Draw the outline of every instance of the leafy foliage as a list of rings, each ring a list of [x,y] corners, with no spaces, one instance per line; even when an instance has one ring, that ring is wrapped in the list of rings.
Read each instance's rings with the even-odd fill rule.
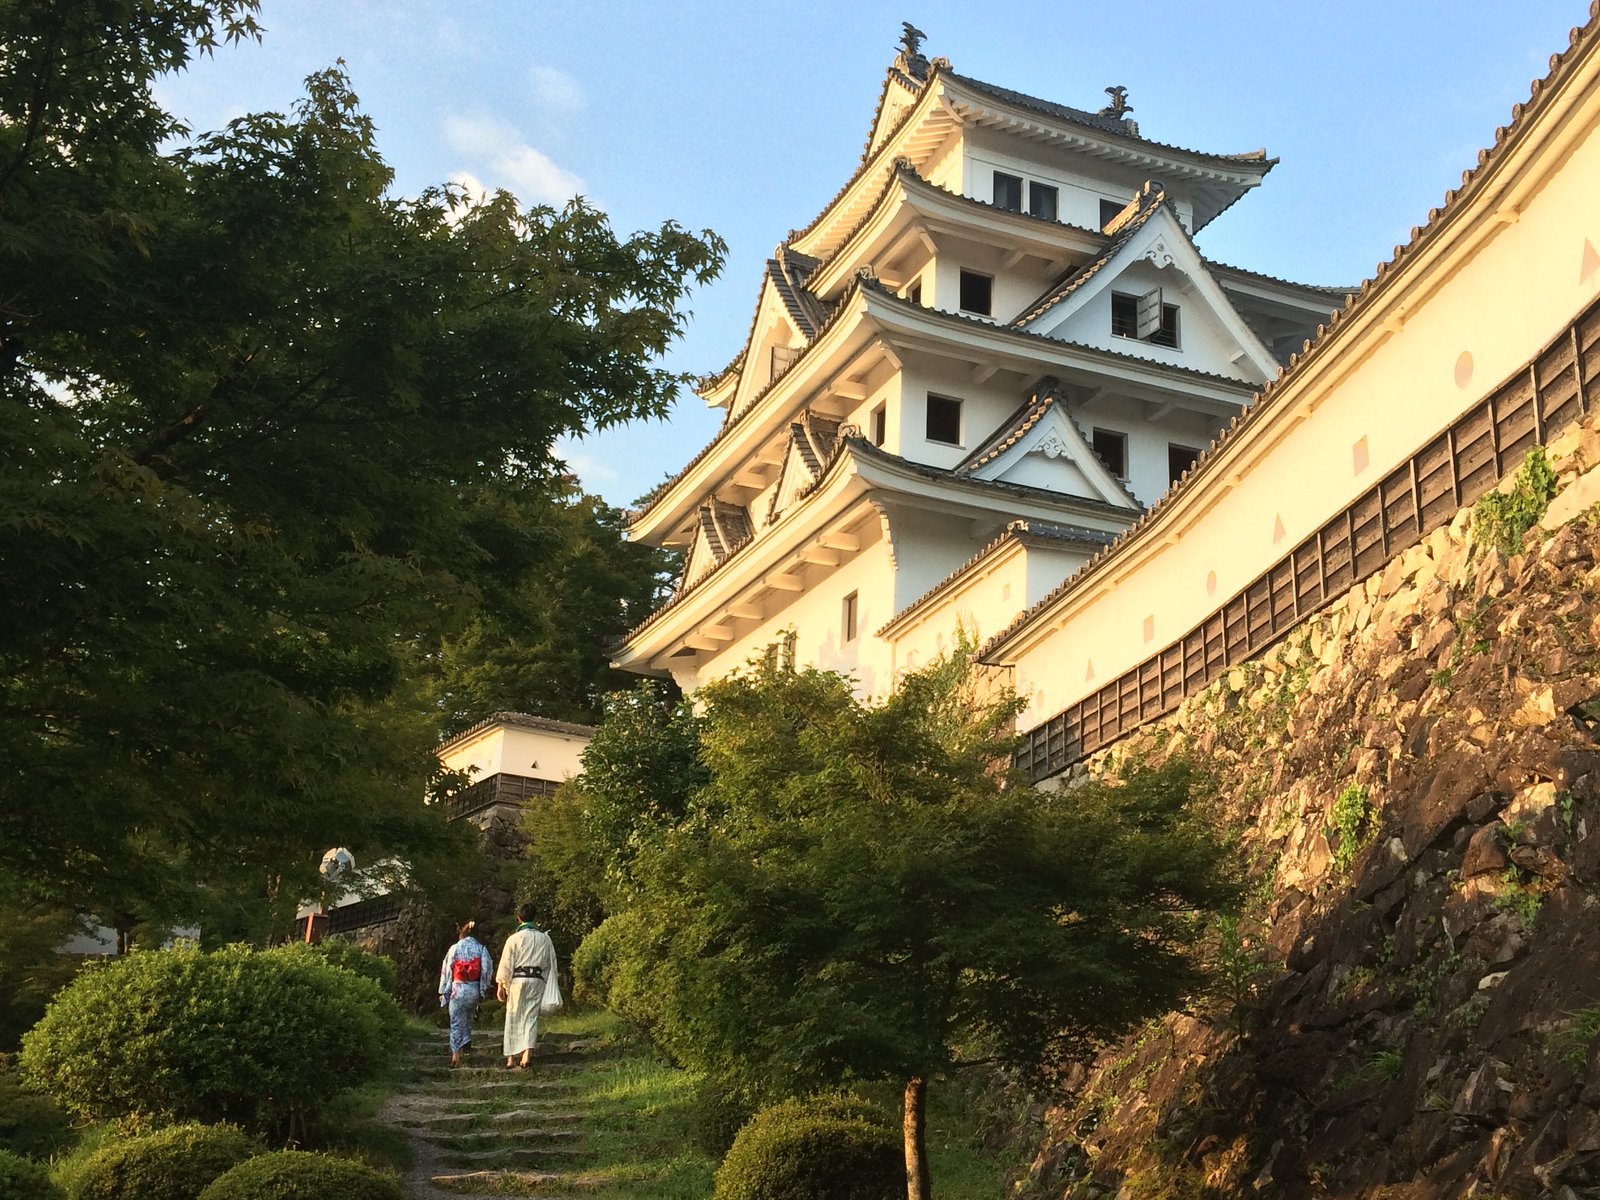
[[[1510,491],[1490,491],[1480,499],[1474,509],[1475,524],[1489,542],[1510,555],[1521,551],[1524,537],[1543,515],[1556,491],[1556,476],[1541,445],[1529,449],[1515,476]]]
[[[880,1114],[847,1096],[834,1095],[783,1102],[761,1110],[740,1130],[716,1174],[713,1200],[892,1200],[904,1192],[903,1166],[897,1132]]]
[[[846,678],[768,666],[697,692],[704,785],[689,796],[682,818],[639,841],[630,874],[635,889],[582,946],[574,961],[581,979],[680,1061],[747,1098],[794,1095],[849,1079],[925,1080],[961,1061],[963,1046],[978,1046],[1019,1069],[1035,1067],[1047,1053],[1074,1054],[1175,1002],[1200,985],[1201,911],[1230,902],[1238,892],[1227,852],[1205,810],[1203,781],[1182,762],[1045,796],[1018,785],[1008,770],[1015,699],[989,687],[966,655],[906,677],[881,706],[858,703]]]
[[[69,909],[61,906],[30,901],[19,887],[6,887],[0,880],[0,1051],[11,1052],[19,1046],[23,1034],[43,1015],[49,998],[70,980],[81,964],[81,959],[56,952],[78,932],[79,921]]]
[[[604,918],[607,891],[604,863],[589,836],[587,814],[591,801],[577,783],[570,781],[562,785],[553,797],[525,809],[522,828],[527,840],[526,855],[517,866],[515,894],[534,905],[541,922],[559,947],[577,947]]]
[[[261,1151],[261,1146],[235,1126],[186,1123],[162,1129],[146,1135],[112,1142],[91,1155],[74,1177],[71,1200],[195,1200],[214,1179]]]
[[[625,513],[582,491],[568,479],[555,486],[557,496],[530,535],[540,544],[539,566],[508,591],[500,611],[482,614],[460,633],[446,640],[436,660],[435,707],[445,722],[446,732],[455,732],[498,710],[512,709],[562,720],[593,723],[601,718],[607,693],[633,688],[638,679],[611,668],[608,646],[656,608],[670,579],[665,569],[669,555],[657,548],[625,538]]]
[[[632,886],[632,864],[638,852],[686,817],[692,796],[710,779],[701,759],[701,724],[691,703],[671,698],[657,682],[643,681],[630,692],[616,693],[607,699],[605,718],[584,754],[584,771],[577,784],[586,798],[585,813],[590,839],[610,885],[625,891]]]
[[[268,921],[251,906],[313,894],[321,849],[347,844],[365,862],[405,853],[420,879],[459,849],[439,810],[419,804],[437,734],[502,687],[563,687],[589,705],[599,668],[564,646],[536,670],[513,670],[501,652],[542,601],[535,582],[564,575],[553,624],[589,607],[580,636],[637,602],[629,553],[606,545],[616,519],[576,496],[551,453],[557,438],[668,410],[681,381],[654,363],[682,326],[688,289],[718,269],[721,243],[674,226],[623,237],[585,203],[523,210],[505,193],[476,202],[446,188],[400,198],[343,68],[316,73],[291,112],[245,115],[218,132],[190,136],[153,100],[152,87],[219,40],[256,36],[254,0],[41,0],[0,6],[0,382],[0,599],[9,617],[0,630],[0,873],[121,926],[146,916],[258,934]]]
[[[50,1097],[23,1090],[14,1074],[0,1075],[0,1148],[29,1158],[46,1159],[71,1147],[76,1140],[76,1134],[67,1113]]]
[[[302,1131],[337,1092],[369,1081],[392,1060],[405,1034],[404,1020],[396,1004],[375,983],[304,952],[256,951],[235,945],[206,955],[191,947],[139,953],[92,965],[58,996],[41,1022],[23,1041],[23,1075],[81,1116],[138,1116],[163,1121],[231,1122],[272,1137]]]
[[[1376,836],[1377,830],[1374,811],[1369,801],[1367,787],[1352,782],[1336,798],[1331,812],[1330,829],[1338,835],[1338,843],[1334,852],[1334,863],[1339,872],[1349,872],[1356,857]]]
[[[49,1172],[45,1165],[9,1151],[0,1150],[0,1200],[66,1200],[64,1193],[51,1181]]]
[[[336,938],[325,938],[315,943],[292,943],[278,948],[274,953],[291,955],[302,954],[313,956],[332,965],[370,980],[381,988],[385,995],[396,995],[397,973],[394,961],[385,955],[368,952],[354,942]]]
[[[404,1200],[404,1192],[394,1180],[360,1163],[327,1155],[302,1151],[278,1151],[253,1158],[233,1168],[210,1184],[201,1194],[201,1200],[327,1200],[330,1196],[343,1200]]]

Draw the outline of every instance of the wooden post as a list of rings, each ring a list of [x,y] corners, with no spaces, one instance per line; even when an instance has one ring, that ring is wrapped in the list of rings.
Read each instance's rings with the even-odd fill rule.
[[[914,1076],[906,1081],[903,1102],[903,1135],[907,1185],[907,1200],[931,1200],[931,1182],[926,1152],[925,1125],[925,1078]]]

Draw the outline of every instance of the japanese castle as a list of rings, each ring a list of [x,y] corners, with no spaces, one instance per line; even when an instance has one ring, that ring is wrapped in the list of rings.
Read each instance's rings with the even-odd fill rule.
[[[1107,87],[1104,107],[1079,109],[976,80],[921,52],[922,34],[907,24],[900,51],[886,73],[864,154],[855,172],[817,217],[779,244],[766,264],[747,342],[727,368],[701,382],[700,396],[725,414],[718,434],[632,518],[630,537],[684,551],[683,573],[674,597],[627,636],[615,659],[626,670],[673,678],[687,691],[766,655],[855,675],[863,695],[885,695],[900,672],[928,662],[963,631],[978,640],[1004,628],[1142,515],[1345,298],[1346,289],[1298,285],[1206,259],[1194,239],[1276,165],[1263,151],[1223,154],[1174,147],[1142,136],[1124,87]]]

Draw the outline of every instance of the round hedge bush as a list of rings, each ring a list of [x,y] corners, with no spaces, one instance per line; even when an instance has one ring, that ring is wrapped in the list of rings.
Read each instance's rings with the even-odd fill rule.
[[[214,1179],[261,1151],[261,1146],[236,1126],[188,1124],[170,1127],[145,1135],[111,1143],[92,1153],[73,1177],[70,1200],[195,1200]]]
[[[716,1173],[713,1200],[894,1200],[905,1193],[905,1175],[901,1142],[892,1126],[870,1105],[846,1093],[788,1101],[760,1110],[739,1132]]]
[[[397,1182],[360,1163],[322,1154],[300,1151],[279,1151],[258,1156],[233,1168],[210,1184],[200,1195],[201,1200],[405,1200],[405,1194]]]
[[[7,1151],[0,1151],[0,1200],[65,1200],[64,1194],[50,1179],[49,1172],[43,1164]]]
[[[42,1021],[25,1037],[21,1060],[25,1080],[85,1117],[140,1117],[158,1124],[230,1122],[270,1136],[303,1131],[335,1094],[371,1080],[393,1060],[407,1033],[399,1006],[370,980],[331,965],[318,956],[231,946],[208,954],[186,945],[166,950],[139,952],[90,966],[56,997]]]

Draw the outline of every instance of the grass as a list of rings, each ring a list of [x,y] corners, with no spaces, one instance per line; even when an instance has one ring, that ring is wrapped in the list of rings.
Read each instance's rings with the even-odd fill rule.
[[[570,1183],[566,1190],[590,1200],[707,1200],[721,1154],[715,1149],[717,1117],[699,1077],[664,1062],[607,1011],[578,1009],[544,1019],[547,1034],[601,1043],[598,1048],[560,1075],[559,1109],[581,1115],[574,1149],[582,1151],[581,1190]],[[1009,1158],[982,1149],[973,1112],[982,1102],[964,1081],[937,1080],[928,1088],[927,1137],[931,1172],[941,1200],[988,1200],[1002,1193]],[[884,1083],[864,1090],[879,1103],[898,1106],[899,1089]],[[493,1099],[484,1115],[527,1105],[527,1099]],[[558,1191],[545,1185],[541,1195]]]

